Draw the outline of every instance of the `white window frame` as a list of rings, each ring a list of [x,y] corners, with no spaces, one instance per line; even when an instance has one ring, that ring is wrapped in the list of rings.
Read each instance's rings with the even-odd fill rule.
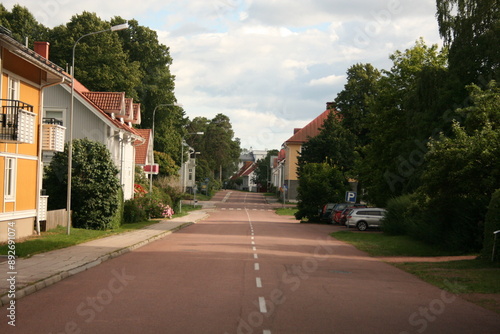
[[[8,81],[8,87],[7,98],[11,100],[19,100],[20,92],[20,80],[10,75],[9,74]]]
[[[12,157],[5,157],[5,168],[4,173],[5,177],[4,184],[4,198],[6,202],[11,202],[15,201],[17,184],[17,159]]]

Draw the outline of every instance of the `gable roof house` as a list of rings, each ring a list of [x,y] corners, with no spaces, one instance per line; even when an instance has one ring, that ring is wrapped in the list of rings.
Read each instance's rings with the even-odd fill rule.
[[[146,139],[131,125],[140,123],[140,105],[125,97],[125,92],[91,92],[75,79],[75,87],[73,117],[73,139],[81,139],[85,138],[102,143],[107,147],[115,164],[119,171],[118,177],[122,186],[125,200],[133,198],[134,194],[134,182],[136,158],[136,146],[144,145]],[[44,102],[44,113],[46,118],[53,120],[64,126],[69,123],[69,107],[71,96],[71,85],[67,84],[48,88]],[[52,154],[48,153],[44,155],[44,162],[50,161]],[[68,129],[65,137],[70,138]]]
[[[234,180],[240,178],[242,179],[242,184],[237,186],[238,190],[242,190],[246,191],[255,192],[257,191],[257,185],[253,180],[254,176],[254,172],[257,167],[256,163],[252,161],[244,161],[242,166],[236,174],[230,178]]]
[[[335,111],[332,107],[332,102],[327,102],[327,109],[304,127],[294,129],[294,134],[287,140],[283,144],[284,154],[280,153],[280,158],[282,162],[282,176],[284,181],[284,185],[287,189],[286,198],[294,202],[297,198],[297,193],[298,181],[297,168],[298,158],[304,144],[310,139],[318,135],[324,122],[330,113]]]
[[[41,195],[42,173],[42,148],[45,144],[44,129],[42,125],[42,108],[45,92],[51,87],[65,83],[70,82],[71,78],[59,67],[49,61],[44,57],[14,40],[7,29],[0,27],[0,67],[1,75],[0,82],[1,102],[0,125],[0,242],[5,242],[10,238],[21,239],[32,235],[35,228],[39,232],[39,221],[45,220],[47,197]],[[35,48],[40,47],[36,43]]]

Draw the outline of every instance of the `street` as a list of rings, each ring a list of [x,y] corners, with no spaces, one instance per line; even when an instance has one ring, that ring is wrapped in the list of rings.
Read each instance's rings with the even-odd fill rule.
[[[188,334],[195,333],[240,334],[385,333],[407,334],[414,333],[498,333],[500,329],[500,316],[426,283],[386,263],[370,257],[351,246],[329,237],[329,233],[342,227],[323,224],[301,224],[291,217],[275,215],[272,204],[267,204],[262,194],[227,191],[220,191],[214,199],[215,207],[208,218],[161,239],[66,279],[16,301],[16,327],[8,326],[7,307],[3,306],[0,333],[177,333]],[[460,282],[449,281],[450,287],[460,292]]]

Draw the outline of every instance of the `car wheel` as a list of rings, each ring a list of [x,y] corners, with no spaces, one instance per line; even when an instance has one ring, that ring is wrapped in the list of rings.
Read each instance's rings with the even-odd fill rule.
[[[357,227],[359,231],[365,231],[368,227],[367,223],[363,221],[359,221],[361,222],[358,222]]]

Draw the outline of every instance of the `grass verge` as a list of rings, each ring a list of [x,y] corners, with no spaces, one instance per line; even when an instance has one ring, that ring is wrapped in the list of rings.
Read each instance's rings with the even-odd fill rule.
[[[158,222],[153,220],[143,222],[123,225],[119,228],[111,230],[90,230],[78,228],[72,228],[69,235],[67,235],[67,228],[60,226],[46,232],[42,232],[40,236],[34,236],[22,241],[16,243],[16,256],[21,257],[29,257],[41,253],[72,246],[85,242],[105,237],[112,235],[139,229]],[[8,250],[7,243],[3,245],[0,245],[0,255],[4,255],[8,254]]]
[[[441,262],[416,262],[390,263],[393,265],[416,276],[425,281],[438,287],[459,295],[463,298],[500,314],[500,269],[500,265],[484,259],[474,259],[472,260],[464,260]],[[390,236],[376,232],[363,232],[342,231],[331,233],[332,237],[349,243],[373,256],[382,256],[387,257],[394,256],[419,257],[452,256],[458,254],[450,253],[444,249],[428,245],[414,240],[405,236]]]
[[[294,216],[294,215],[297,210],[295,207],[287,207],[283,208],[279,208],[275,209],[276,214],[281,215],[287,215]]]

